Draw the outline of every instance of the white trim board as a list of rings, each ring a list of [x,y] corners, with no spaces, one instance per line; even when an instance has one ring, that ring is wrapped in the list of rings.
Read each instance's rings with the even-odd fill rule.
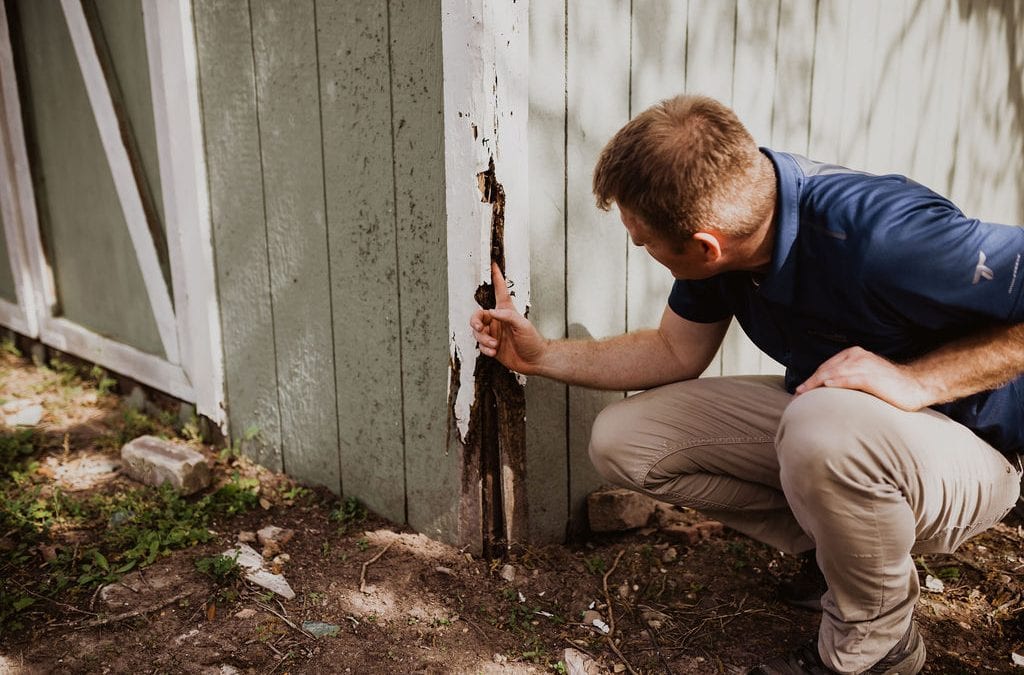
[[[34,283],[32,239],[24,237],[22,223],[27,219],[35,223],[35,202],[32,193],[32,183],[24,147],[20,105],[5,2],[0,0],[0,86],[2,90],[3,109],[0,113],[0,205],[3,215],[5,239],[18,302],[17,308],[5,307],[2,318],[9,326],[34,338],[38,336],[38,317],[45,304],[41,284]]]
[[[168,361],[180,363],[175,313],[163,276],[134,173],[121,134],[112,98],[80,0],[60,0],[110,169],[113,177],[117,193],[142,275],[152,311]]]
[[[191,3],[185,1],[143,0],[143,12],[167,235],[182,365],[194,385],[198,412],[215,421],[226,432],[223,353],[219,309],[216,288],[208,189],[199,96],[196,48]]]
[[[40,338],[43,343],[62,351],[95,363],[185,401],[194,401],[194,389],[181,367],[167,362],[161,358],[108,338],[88,330],[66,319],[50,317],[44,320],[41,325]]]
[[[34,337],[37,337],[31,333],[25,313],[21,307],[4,299],[0,299],[0,324],[17,332]]]

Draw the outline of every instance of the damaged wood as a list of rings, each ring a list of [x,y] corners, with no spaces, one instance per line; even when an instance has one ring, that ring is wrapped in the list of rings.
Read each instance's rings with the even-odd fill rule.
[[[466,438],[466,453],[463,465],[463,496],[470,498],[463,509],[479,515],[481,545],[484,554],[491,557],[504,555],[510,539],[524,537],[526,525],[525,490],[525,393],[515,375],[494,358],[480,354],[474,367],[475,399],[470,412],[469,432]],[[502,185],[496,180],[493,157],[487,170],[477,175],[482,202],[491,204],[490,258],[505,273],[504,229],[505,195]],[[479,306],[486,309],[494,308],[496,303],[493,285],[485,282],[477,288],[474,297]]]

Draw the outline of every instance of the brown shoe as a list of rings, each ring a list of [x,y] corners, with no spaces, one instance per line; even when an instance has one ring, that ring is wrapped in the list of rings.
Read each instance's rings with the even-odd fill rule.
[[[926,659],[926,650],[924,642],[916,626],[916,622],[912,621],[907,631],[894,647],[879,661],[864,673],[872,675],[915,675],[922,670]],[[827,667],[821,660],[817,648],[817,638],[788,654],[781,656],[748,671],[748,675],[831,675],[836,672]]]

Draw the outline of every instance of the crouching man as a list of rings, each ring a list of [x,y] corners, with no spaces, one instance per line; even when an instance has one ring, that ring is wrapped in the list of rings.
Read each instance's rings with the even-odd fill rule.
[[[918,673],[925,662],[925,646],[912,618],[920,588],[912,554],[949,552],[1000,520],[1018,500],[1021,479],[1017,454],[1024,450],[1024,346],[1024,229],[969,219],[948,200],[900,175],[874,176],[758,147],[731,110],[708,98],[682,95],[646,110],[621,129],[602,150],[592,181],[599,208],[617,207],[631,240],[672,272],[675,282],[659,327],[599,341],[547,340],[513,308],[499,270],[493,269],[498,307],[476,312],[471,321],[481,352],[524,374],[545,376],[575,385],[614,390],[647,390],[604,409],[593,426],[589,455],[608,480],[669,502],[699,510],[731,527],[790,554],[812,553],[825,581],[820,629],[813,643],[754,668],[751,673]],[[750,376],[696,379],[711,361],[733,316],[762,350],[786,366],[786,377]]]

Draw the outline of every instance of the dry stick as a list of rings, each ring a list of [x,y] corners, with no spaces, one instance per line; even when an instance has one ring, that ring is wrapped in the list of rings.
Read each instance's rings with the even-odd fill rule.
[[[260,602],[256,602],[257,605],[263,609],[272,613],[286,623],[287,625],[307,638],[315,641],[315,637],[303,629],[297,626],[290,620],[286,617],[270,607]]]
[[[8,579],[13,583],[19,587],[23,591],[35,597],[72,611],[91,616],[99,616],[94,612],[85,611],[71,605],[63,603],[35,592],[13,579]]]
[[[368,567],[374,563],[386,553],[390,547],[394,544],[396,540],[391,540],[385,547],[369,560],[363,563],[361,569],[359,591],[367,595],[366,584],[366,572]]]
[[[101,626],[116,623],[160,610],[194,593],[194,589],[188,591],[182,592],[153,607],[135,610],[104,619],[99,619],[81,624],[75,630]]]
[[[617,555],[611,567],[603,576],[602,585],[608,611],[609,619],[609,631],[605,636],[608,645],[624,664],[631,675],[638,675],[629,662],[614,643],[615,625],[614,613],[610,596],[608,589],[608,580],[610,576],[615,570],[625,552],[624,548]]]

